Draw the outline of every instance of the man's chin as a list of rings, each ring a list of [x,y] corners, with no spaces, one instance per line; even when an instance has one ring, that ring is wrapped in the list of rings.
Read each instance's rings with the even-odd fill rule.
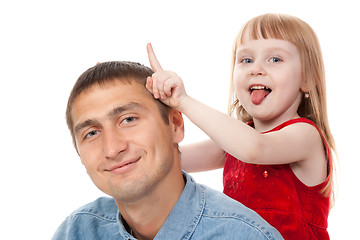
[[[151,182],[146,180],[146,178],[142,177],[143,178],[135,179],[127,179],[117,184],[111,184],[110,193],[107,194],[111,196],[117,201],[122,202],[122,203],[139,201],[141,199],[149,192],[152,187],[152,186]]]

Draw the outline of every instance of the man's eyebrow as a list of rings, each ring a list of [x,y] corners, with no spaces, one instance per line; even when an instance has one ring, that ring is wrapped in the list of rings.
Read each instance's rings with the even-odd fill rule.
[[[117,107],[113,109],[112,109],[106,113],[106,117],[110,118],[119,114],[125,111],[127,111],[133,109],[140,109],[145,108],[140,104],[135,102],[131,102],[122,106]]]
[[[74,135],[77,135],[81,130],[82,129],[83,129],[89,126],[93,125],[97,125],[98,123],[98,121],[89,119],[87,120],[85,120],[85,121],[78,124],[74,127]]]
[[[134,102],[130,102],[130,103],[114,108],[107,112],[105,116],[108,118],[111,118],[125,111],[127,111],[133,109],[145,108],[143,106],[138,103]],[[88,119],[78,124],[74,127],[74,135],[76,135],[83,129],[89,126],[94,125],[98,125],[100,124],[99,121],[91,119]]]

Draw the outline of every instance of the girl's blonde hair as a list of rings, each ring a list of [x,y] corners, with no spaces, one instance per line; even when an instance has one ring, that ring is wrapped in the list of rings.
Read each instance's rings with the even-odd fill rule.
[[[329,154],[336,153],[334,140],[330,131],[327,114],[325,72],[319,41],[313,29],[306,23],[300,19],[293,16],[278,14],[265,14],[256,17],[247,22],[240,31],[235,39],[232,51],[231,70],[234,70],[236,58],[236,51],[238,46],[244,43],[244,39],[247,37],[254,40],[261,39],[279,39],[288,41],[295,45],[299,50],[302,70],[302,76],[309,91],[310,98],[303,97],[298,109],[299,116],[313,121],[320,129],[329,148]],[[234,84],[233,74],[231,74],[230,92],[229,99],[229,115],[236,114],[237,118],[245,122],[252,121],[252,118],[241,105],[234,92]],[[323,190],[323,194],[328,194],[333,193],[333,180],[334,164],[331,156],[329,156],[330,160],[329,167],[329,176],[330,180]]]

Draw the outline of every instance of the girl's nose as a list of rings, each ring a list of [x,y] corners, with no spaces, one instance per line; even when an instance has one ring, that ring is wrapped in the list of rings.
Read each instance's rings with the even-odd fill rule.
[[[103,148],[105,156],[108,159],[113,159],[126,150],[128,146],[128,144],[125,138],[118,133],[117,131],[113,130],[107,130],[109,131],[104,131],[103,136]]]
[[[266,73],[263,67],[259,64],[254,63],[254,65],[253,63],[249,71],[249,75],[254,76],[261,76],[266,74]]]

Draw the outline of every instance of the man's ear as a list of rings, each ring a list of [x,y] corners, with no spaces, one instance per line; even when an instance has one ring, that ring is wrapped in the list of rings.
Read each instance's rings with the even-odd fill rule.
[[[169,118],[169,124],[172,125],[172,129],[174,138],[174,143],[178,144],[179,143],[183,140],[184,136],[184,121],[182,115],[183,114],[175,109],[171,109],[170,115]]]

